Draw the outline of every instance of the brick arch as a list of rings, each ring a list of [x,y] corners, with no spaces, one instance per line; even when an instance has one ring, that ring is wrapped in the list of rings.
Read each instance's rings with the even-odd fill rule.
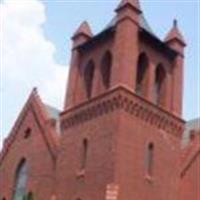
[[[166,90],[166,83],[167,85],[166,80],[167,72],[163,64],[161,63],[160,63],[156,66],[155,70],[155,74],[154,87],[154,102],[155,104],[163,106],[165,102]]]
[[[95,65],[93,60],[90,60],[86,65],[84,69],[84,81],[86,92],[87,99],[88,97],[89,99],[92,95],[93,82],[94,78],[95,69]]]
[[[112,55],[110,51],[108,50],[107,50],[102,57],[101,62],[100,70],[101,72],[102,81],[105,88],[108,89],[110,86],[111,73],[112,63]]]
[[[149,59],[146,53],[144,52],[140,53],[140,54],[138,58],[137,66],[136,77],[136,86],[135,90],[136,94],[140,95],[141,96],[146,96],[147,90],[148,74],[149,63]]]

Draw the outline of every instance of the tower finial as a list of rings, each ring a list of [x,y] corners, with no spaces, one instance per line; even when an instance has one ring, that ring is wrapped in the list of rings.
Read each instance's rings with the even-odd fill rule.
[[[73,42],[73,48],[75,48],[80,45],[84,43],[93,37],[93,35],[89,25],[87,21],[83,21],[79,27],[74,34],[72,38]]]
[[[173,40],[177,40],[178,41],[184,46],[186,46],[186,43],[183,36],[182,35],[178,27],[178,23],[177,19],[174,19],[173,24],[173,26],[167,35],[164,40],[167,44],[168,43]]]
[[[91,37],[93,36],[92,32],[89,25],[87,21],[83,21],[75,33],[74,32],[73,38],[74,38],[80,35],[85,35],[85,36],[90,38]]]
[[[176,27],[177,29],[178,23],[177,19],[174,19],[173,23],[174,27]]]

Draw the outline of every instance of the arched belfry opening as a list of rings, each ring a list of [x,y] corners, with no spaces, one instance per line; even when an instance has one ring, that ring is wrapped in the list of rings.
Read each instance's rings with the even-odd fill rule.
[[[86,66],[84,70],[84,80],[86,92],[87,98],[90,98],[92,94],[93,82],[94,76],[95,66],[93,61],[91,59]]]
[[[161,64],[159,64],[156,68],[155,74],[154,89],[154,103],[158,105],[164,105],[164,103],[166,92],[166,71],[163,65]]]
[[[111,55],[110,51],[107,51],[103,56],[101,62],[101,71],[102,81],[105,88],[108,89],[110,87],[111,75],[112,59],[112,53]]]
[[[137,66],[137,71],[136,82],[136,86],[135,90],[136,94],[137,94],[141,96],[145,96],[146,94],[147,88],[148,70],[149,61],[147,55],[145,53],[141,53],[139,56]]]

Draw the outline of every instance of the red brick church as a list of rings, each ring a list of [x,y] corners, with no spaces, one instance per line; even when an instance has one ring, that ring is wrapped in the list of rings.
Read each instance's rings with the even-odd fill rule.
[[[44,104],[40,98],[37,89],[33,89],[30,96],[15,123],[9,135],[5,140],[0,156],[0,200],[23,200],[27,199],[42,200],[200,200],[200,128],[193,126],[198,124],[198,120],[190,126],[181,118],[182,112],[183,71],[185,41],[179,29],[176,21],[164,40],[159,39],[153,32],[145,19],[138,0],[122,0],[115,10],[116,14],[110,23],[98,35],[93,35],[88,23],[84,21],[72,37],[73,44],[69,80],[67,86],[64,109],[60,111]]]

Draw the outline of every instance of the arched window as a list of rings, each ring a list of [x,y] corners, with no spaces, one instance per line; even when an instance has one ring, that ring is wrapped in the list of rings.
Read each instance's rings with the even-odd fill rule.
[[[110,85],[111,72],[112,62],[112,56],[110,52],[108,50],[104,55],[101,62],[101,73],[103,84],[106,89],[108,89]]]
[[[136,94],[143,96],[145,96],[145,94],[147,87],[147,77],[148,63],[148,59],[145,53],[141,53],[138,60],[137,68],[136,85],[136,89],[135,87]]]
[[[92,93],[93,82],[94,76],[95,67],[93,61],[89,61],[89,62],[86,67],[84,71],[84,77],[86,92],[88,98],[90,98]]]
[[[154,145],[153,143],[149,143],[147,148],[146,157],[146,164],[145,162],[146,171],[147,175],[152,176],[153,172],[153,164],[154,150]]]
[[[27,169],[27,164],[25,159],[23,159],[19,164],[16,171],[15,178],[15,183],[14,187],[13,200],[23,200],[24,197],[26,193],[27,174],[28,168]]]
[[[81,169],[85,169],[87,160],[88,148],[88,140],[86,139],[84,139],[82,145],[82,149],[81,164]]]
[[[166,72],[163,66],[161,65],[163,64],[159,64],[156,69],[155,74],[154,92],[154,102],[158,105],[163,105],[163,103],[165,96],[165,90],[166,84],[165,86],[166,78]]]

